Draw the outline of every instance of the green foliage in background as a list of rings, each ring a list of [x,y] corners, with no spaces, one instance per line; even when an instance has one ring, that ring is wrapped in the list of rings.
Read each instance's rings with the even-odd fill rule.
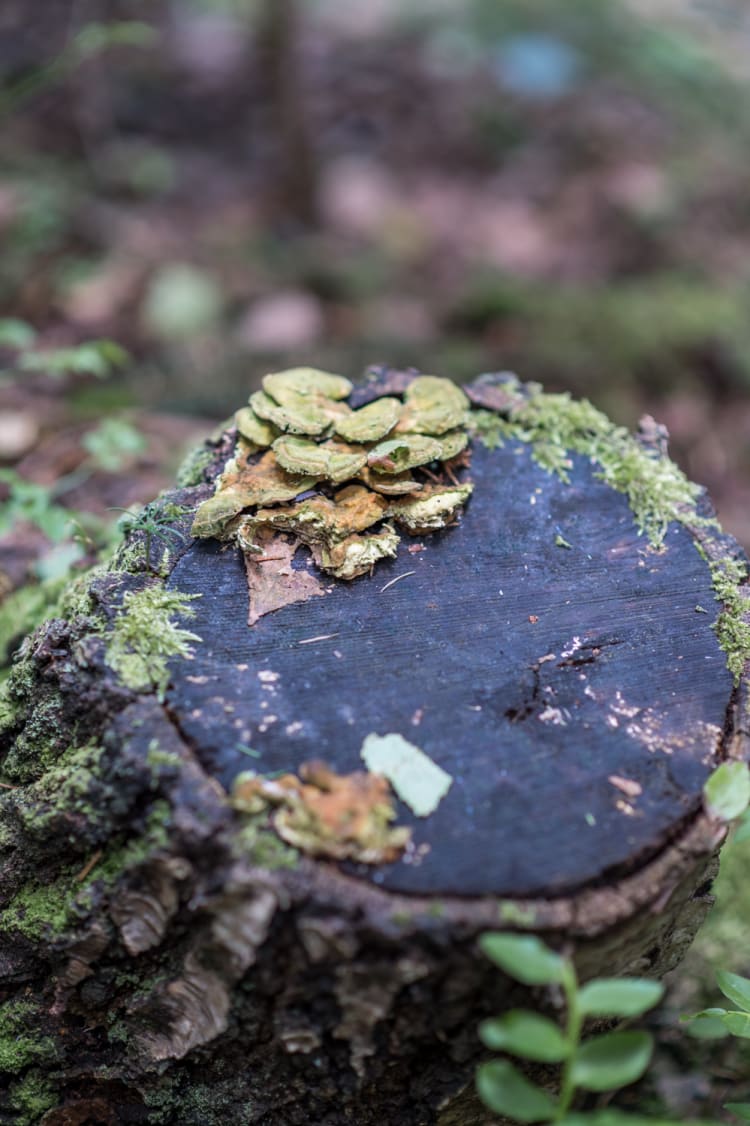
[[[40,373],[57,380],[67,376],[91,376],[101,379],[107,378],[129,361],[128,353],[118,344],[110,340],[87,341],[71,347],[42,349],[34,347],[37,341],[37,333],[28,323],[16,318],[0,319],[0,348],[14,352],[9,368],[0,372],[0,376],[6,380],[16,377],[21,373]]]
[[[29,98],[62,82],[84,62],[112,48],[121,47],[147,48],[156,45],[156,34],[154,28],[145,23],[137,21],[121,21],[108,24],[97,22],[88,23],[73,35],[63,51],[45,65],[37,68],[18,80],[0,87],[0,117],[14,111]]]

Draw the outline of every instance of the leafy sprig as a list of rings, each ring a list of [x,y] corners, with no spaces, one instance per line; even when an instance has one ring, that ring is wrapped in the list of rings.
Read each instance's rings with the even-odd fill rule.
[[[479,1095],[490,1109],[521,1122],[566,1123],[577,1089],[596,1092],[615,1090],[639,1079],[647,1068],[652,1053],[652,1038],[648,1033],[629,1029],[614,1031],[582,1039],[585,1020],[589,1017],[627,1018],[641,1015],[658,1002],[664,990],[660,983],[642,978],[598,979],[580,986],[572,960],[553,951],[536,937],[502,933],[486,933],[479,942],[484,953],[507,974],[526,985],[559,987],[565,999],[566,1019],[563,1029],[546,1017],[528,1010],[514,1010],[482,1023],[478,1032],[485,1046],[529,1060],[561,1065],[559,1096],[555,1097],[529,1081],[509,1060],[494,1060],[480,1065],[476,1076]]]

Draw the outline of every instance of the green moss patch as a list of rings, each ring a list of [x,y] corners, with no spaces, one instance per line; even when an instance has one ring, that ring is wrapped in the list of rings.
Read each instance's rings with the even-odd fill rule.
[[[16,1113],[15,1122],[17,1126],[36,1126],[42,1119],[46,1111],[54,1107],[58,1101],[50,1083],[34,1068],[10,1087],[10,1102]]]
[[[155,691],[162,697],[168,684],[168,661],[175,656],[188,657],[192,654],[191,642],[200,642],[199,636],[177,625],[172,619],[176,616],[187,618],[195,616],[190,604],[197,596],[166,590],[160,583],[124,595],[122,609],[109,636],[106,653],[107,662],[129,688],[135,692]]]
[[[34,942],[65,934],[73,922],[76,907],[75,899],[80,887],[75,881],[75,871],[69,868],[53,882],[42,885],[35,883],[25,885],[2,911],[2,930],[18,932]]]
[[[99,746],[86,746],[68,750],[39,780],[24,788],[22,802],[16,802],[11,798],[14,814],[27,833],[43,838],[61,817],[69,819],[71,844],[77,840],[76,817],[84,817],[89,827],[95,828],[98,822],[105,822],[110,813],[106,804],[96,801],[97,778],[103,751]]]
[[[726,557],[708,561],[716,599],[723,607],[713,626],[720,644],[726,655],[727,666],[738,683],[750,658],[750,624],[748,620],[749,605],[742,591],[748,579],[748,570],[744,562],[736,558]]]
[[[33,1026],[35,1011],[33,1006],[24,1002],[6,1002],[0,1006],[0,1072],[16,1073],[36,1060],[49,1059],[55,1055],[55,1046],[51,1037],[38,1035]]]

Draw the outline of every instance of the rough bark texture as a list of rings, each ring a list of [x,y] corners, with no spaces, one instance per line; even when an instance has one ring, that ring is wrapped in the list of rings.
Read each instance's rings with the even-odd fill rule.
[[[666,826],[656,815],[627,858],[576,883],[567,872],[553,894],[533,889],[534,879],[499,876],[495,890],[461,896],[451,877],[441,892],[439,866],[413,887],[397,873],[377,887],[377,872],[306,858],[279,840],[265,819],[236,813],[227,799],[228,779],[249,764],[241,755],[219,761],[189,723],[184,680],[211,670],[198,644],[193,662],[172,661],[168,688],[156,663],[146,684],[112,669],[112,633],[134,593],[147,589],[174,590],[196,556],[188,534],[193,512],[234,446],[229,431],[197,457],[181,488],[157,501],[154,511],[181,535],[136,531],[111,563],[83,579],[66,595],[59,614],[25,642],[0,711],[0,750],[5,787],[0,794],[0,1123],[76,1123],[290,1126],[399,1123],[405,1126],[475,1126],[489,1120],[472,1095],[473,1071],[482,1054],[475,1027],[482,1017],[522,1003],[555,1010],[556,999],[542,989],[530,995],[495,971],[478,952],[475,939],[487,928],[528,929],[574,954],[582,977],[626,972],[662,976],[680,960],[710,904],[710,885],[724,829],[700,810],[700,780],[723,756],[746,756],[749,725],[745,681],[735,690],[717,661],[704,691],[710,709],[717,683],[726,700],[719,733],[706,732],[696,770],[680,776],[679,755],[692,762],[694,747],[674,744],[671,761],[682,788]],[[651,771],[671,734],[656,725],[639,740],[643,760]],[[455,551],[469,524],[447,532],[437,554]],[[534,729],[538,741],[563,728],[540,721]],[[209,602],[218,580],[207,568],[204,594]],[[283,635],[285,622],[271,614],[261,622]],[[306,614],[326,599],[277,612]],[[237,629],[246,630],[247,601],[236,612]],[[703,637],[707,655],[717,657],[711,630]],[[224,706],[239,703],[225,684]],[[581,777],[564,782],[572,794]]]

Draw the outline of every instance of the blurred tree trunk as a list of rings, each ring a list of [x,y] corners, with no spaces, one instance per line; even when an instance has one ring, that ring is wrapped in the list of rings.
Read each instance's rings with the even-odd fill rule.
[[[316,159],[305,108],[306,102],[299,47],[300,11],[297,0],[262,0],[258,36],[261,73],[270,108],[270,123],[273,134],[274,169],[273,202],[280,213],[305,225],[315,225],[318,217],[318,200]]]

